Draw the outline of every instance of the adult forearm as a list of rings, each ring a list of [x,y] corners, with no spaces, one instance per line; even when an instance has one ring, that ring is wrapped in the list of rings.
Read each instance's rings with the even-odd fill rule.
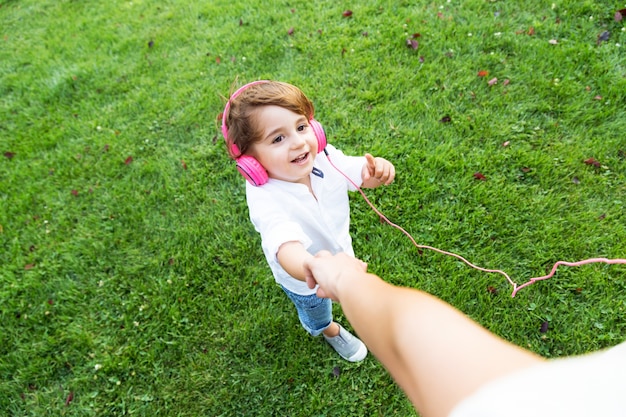
[[[386,368],[415,404],[418,409],[423,409],[421,405],[414,394],[418,386],[418,382],[409,370],[410,363],[417,348],[406,337],[409,333],[421,331],[414,328],[410,319],[414,314],[418,314],[419,305],[422,293],[394,286],[385,282],[376,275],[364,273],[360,275],[355,274],[340,280],[337,287],[337,297],[347,318],[363,342],[367,345],[369,349]],[[428,335],[423,334],[418,337],[428,341]],[[405,322],[410,326],[404,327]]]
[[[425,416],[446,416],[456,404],[485,383],[515,370],[538,363],[542,358],[509,343],[489,332],[452,306],[431,295],[418,290],[392,286],[374,275],[362,273],[345,276],[337,284],[337,296],[347,317],[359,336],[373,353],[384,365],[407,394],[418,410]]]

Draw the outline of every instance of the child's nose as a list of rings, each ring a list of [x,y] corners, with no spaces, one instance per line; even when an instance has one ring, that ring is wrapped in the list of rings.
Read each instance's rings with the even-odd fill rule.
[[[292,140],[291,142],[293,147],[299,147],[303,146],[306,142],[306,138],[302,135],[297,133],[292,136]]]

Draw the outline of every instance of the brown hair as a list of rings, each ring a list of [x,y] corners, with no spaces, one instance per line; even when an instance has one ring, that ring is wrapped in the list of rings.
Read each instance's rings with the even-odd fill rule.
[[[232,144],[236,145],[241,154],[245,154],[252,143],[262,140],[262,132],[257,128],[256,111],[260,106],[273,105],[282,107],[305,117],[309,120],[313,119],[314,108],[312,103],[299,88],[287,83],[275,81],[268,81],[249,86],[230,102],[230,108],[225,120],[228,131],[228,144],[229,152]],[[240,155],[232,155],[235,157]]]

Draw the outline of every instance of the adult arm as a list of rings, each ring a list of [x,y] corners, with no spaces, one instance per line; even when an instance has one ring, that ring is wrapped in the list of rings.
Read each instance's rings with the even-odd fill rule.
[[[310,288],[319,283],[318,296],[328,297],[340,302],[344,313],[360,337],[372,352],[382,363],[406,393],[418,411],[425,417],[445,417],[461,401],[486,383],[512,372],[542,362],[542,358],[518,347],[496,336],[477,324],[450,305],[422,291],[394,286],[367,272],[364,263],[345,254],[332,255],[326,251],[305,261],[306,279]]]

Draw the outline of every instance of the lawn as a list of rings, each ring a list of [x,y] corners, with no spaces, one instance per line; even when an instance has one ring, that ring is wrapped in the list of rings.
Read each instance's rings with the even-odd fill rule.
[[[309,337],[301,328],[291,305],[273,280],[247,212],[244,182],[227,156],[217,120],[231,91],[256,79],[277,79],[298,85],[312,100],[330,143],[350,154],[372,153],[394,162],[398,174],[393,185],[365,191],[369,199],[392,221],[409,231],[419,243],[458,253],[480,267],[505,270],[518,285],[548,272],[559,259],[572,262],[597,257],[626,258],[626,22],[617,11],[626,5],[596,1],[514,2],[476,0],[359,2],[351,5],[328,1],[98,1],[0,0],[0,410],[11,416],[363,416],[418,415],[374,356],[356,365],[342,361],[322,340]],[[548,357],[578,354],[617,344],[626,338],[626,266],[600,264],[559,268],[554,277],[522,289],[515,297],[504,276],[477,271],[456,259],[415,247],[405,235],[382,222],[357,192],[351,198],[355,254],[389,282],[421,289],[443,298],[500,336]],[[337,320],[349,327],[336,304]]]

